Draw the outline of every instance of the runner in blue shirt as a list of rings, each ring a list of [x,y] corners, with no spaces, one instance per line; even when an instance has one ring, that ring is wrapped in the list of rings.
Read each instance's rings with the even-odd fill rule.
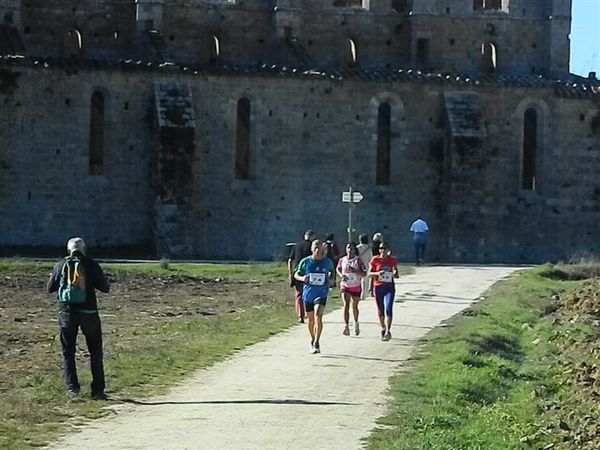
[[[322,242],[317,239],[312,242],[311,247],[312,255],[301,260],[294,274],[295,279],[304,283],[303,288],[302,297],[308,321],[308,329],[311,339],[311,346],[310,350],[312,354],[320,353],[320,342],[319,342],[323,327],[322,318],[328,295],[334,269],[333,262],[324,256],[324,251]]]

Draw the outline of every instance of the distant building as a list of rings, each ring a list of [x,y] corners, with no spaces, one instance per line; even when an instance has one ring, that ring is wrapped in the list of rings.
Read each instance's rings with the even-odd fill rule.
[[[268,259],[287,241],[299,239],[305,228],[345,236],[347,205],[341,202],[341,192],[351,186],[365,196],[352,215],[355,227],[364,232],[382,231],[393,244],[395,253],[409,260],[412,251],[408,227],[418,213],[426,217],[431,229],[428,256],[439,260],[473,262],[528,262],[563,259],[579,253],[598,250],[600,235],[600,84],[593,75],[586,79],[568,74],[571,0],[96,0],[0,0],[0,246],[63,246],[67,237],[83,234],[91,247],[141,246],[172,257]]]

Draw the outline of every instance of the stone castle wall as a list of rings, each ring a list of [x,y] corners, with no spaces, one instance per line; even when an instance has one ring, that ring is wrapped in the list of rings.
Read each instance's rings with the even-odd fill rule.
[[[361,232],[383,231],[402,258],[410,260],[411,250],[408,225],[420,213],[431,223],[430,258],[459,261],[540,261],[567,257],[577,252],[597,248],[600,204],[600,183],[594,173],[600,157],[599,135],[593,124],[598,114],[597,101],[559,97],[551,87],[475,86],[467,83],[393,82],[326,78],[316,75],[299,78],[263,75],[253,76],[80,69],[73,73],[62,69],[19,66],[0,69],[14,76],[13,88],[0,92],[2,150],[0,154],[0,208],[3,233],[1,245],[61,245],[69,236],[83,234],[92,245],[109,246],[154,242],[156,230],[155,205],[160,194],[158,161],[162,146],[156,142],[155,81],[188,86],[193,100],[194,123],[193,148],[188,152],[193,170],[185,181],[184,224],[179,229],[190,256],[267,259],[310,227],[322,235],[332,230],[343,243],[348,209],[340,194],[351,186],[366,197],[353,212],[354,226]],[[469,147],[451,143],[443,97],[448,93],[475,93],[480,99],[486,135]],[[543,157],[536,191],[520,189],[524,109],[534,106],[539,112]],[[88,176],[90,97],[95,90],[105,93],[107,126],[104,175]],[[234,171],[236,108],[241,97],[251,100],[251,180],[236,180]],[[375,180],[378,105],[383,102],[391,104],[391,185],[377,187]]]
[[[368,7],[340,7],[335,4],[355,4],[351,2],[320,1],[216,1],[123,0],[68,2],[61,0],[30,0],[26,2],[3,0],[0,9],[18,26],[29,55],[55,58],[77,56],[87,58],[137,58],[194,64],[282,64],[294,66],[329,67],[370,66],[406,67],[473,72],[487,70],[482,62],[482,45],[494,45],[497,64],[496,71],[502,73],[567,73],[569,60],[570,0],[539,1],[535,0],[504,0],[502,10],[475,9],[473,0],[394,2],[390,0],[372,0],[358,3]],[[73,52],[74,41],[81,43],[81,50]],[[396,3],[406,5],[396,10],[392,8]]]
[[[83,235],[93,247],[143,246],[172,257],[268,259],[283,252],[284,243],[299,239],[306,228],[335,233],[340,243],[346,240],[348,205],[341,202],[341,193],[351,186],[365,197],[353,211],[353,226],[360,232],[383,231],[400,257],[410,261],[412,251],[408,227],[418,213],[432,226],[428,258],[447,261],[520,262],[554,260],[597,249],[600,189],[595,170],[600,159],[600,85],[595,78],[574,80],[568,73],[571,0],[417,0],[138,0],[67,2],[63,0],[0,0],[0,227],[0,246],[62,246],[71,235]],[[379,107],[390,105],[390,184],[376,183]],[[523,188],[525,111],[535,111],[537,152],[534,188]],[[236,177],[236,144],[245,131],[237,114],[241,98],[249,104],[248,174]],[[102,167],[92,167],[92,149],[101,149]],[[100,109],[103,129],[91,126]],[[94,92],[103,105],[92,104]]]

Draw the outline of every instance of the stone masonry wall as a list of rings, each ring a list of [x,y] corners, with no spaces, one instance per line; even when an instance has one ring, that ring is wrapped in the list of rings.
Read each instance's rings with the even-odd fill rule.
[[[68,236],[79,235],[89,237],[92,245],[112,245],[150,243],[151,237],[153,194],[152,185],[156,162],[152,137],[153,89],[152,80],[108,71],[70,73],[66,71],[22,68],[0,69],[14,75],[15,82],[11,90],[0,90],[0,143],[0,221],[2,225],[1,245],[64,245]],[[91,96],[96,89],[106,95],[106,123],[104,176],[88,176],[88,158]]]
[[[557,98],[552,89],[407,82],[369,82],[357,79],[261,77],[171,74],[168,82],[186,84],[191,91],[196,127],[187,222],[190,254],[200,257],[268,259],[282,250],[283,243],[298,240],[305,229],[313,228],[321,235],[331,231],[344,243],[348,209],[340,194],[351,186],[365,196],[353,213],[355,229],[370,233],[383,231],[400,257],[410,261],[412,251],[408,227],[417,214],[422,214],[432,227],[428,258],[454,261],[519,262],[554,260],[598,248],[600,209],[600,185],[594,173],[600,158],[599,105],[591,100]],[[83,235],[93,245],[105,246],[153,243],[154,205],[160,190],[157,181],[157,137],[155,133],[154,82],[166,78],[149,71],[83,70],[72,71],[16,66],[2,68],[0,99],[0,223],[0,245],[62,245],[70,235]],[[487,136],[460,159],[456,148],[448,145],[444,92],[477,92]],[[535,191],[522,191],[520,178],[524,110],[534,106],[540,115],[541,153],[539,188]],[[88,176],[90,97],[95,90],[105,93],[107,126],[104,175]],[[251,100],[251,180],[234,179],[236,108],[241,97]],[[391,185],[375,186],[377,111],[381,102],[389,102],[392,112]],[[461,179],[454,179],[452,165],[461,169]]]
[[[401,13],[392,10],[389,2],[371,0],[372,8],[334,7],[332,2],[282,1],[141,1],[124,0],[67,2],[63,0],[32,0],[20,3],[19,26],[29,56],[72,57],[68,49],[74,39],[81,41],[80,57],[100,59],[148,59],[177,62],[193,65],[213,63],[224,64],[280,64],[319,67],[377,66],[427,68],[465,72],[482,71],[481,44],[487,42],[495,44],[499,73],[568,73],[570,15],[553,17],[538,1],[526,7],[523,1],[511,0],[509,9],[503,12],[474,10],[472,0],[419,1]],[[424,62],[419,60],[418,39],[429,39],[429,55]],[[215,37],[219,44],[219,57],[214,61]],[[356,62],[352,57],[350,40],[354,43]],[[299,52],[307,55],[308,62],[297,56]],[[146,35],[151,29],[154,33],[154,41]]]

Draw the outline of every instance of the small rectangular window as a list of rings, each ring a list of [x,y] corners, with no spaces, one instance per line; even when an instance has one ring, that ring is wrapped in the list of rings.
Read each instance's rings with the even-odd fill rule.
[[[407,0],[392,0],[392,8],[395,12],[402,13],[406,12],[407,8]]]
[[[485,9],[494,10],[501,10],[502,8],[502,0],[485,0]]]
[[[416,60],[417,64],[424,65],[429,63],[430,43],[430,39],[421,38],[417,40],[417,55]]]
[[[345,7],[362,8],[363,6],[363,0],[333,0],[333,6],[336,7]]]

